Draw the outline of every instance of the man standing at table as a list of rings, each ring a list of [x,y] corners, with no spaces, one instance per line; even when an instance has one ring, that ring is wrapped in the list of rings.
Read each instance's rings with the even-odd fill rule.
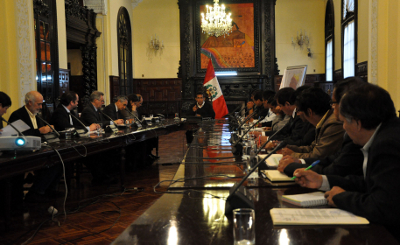
[[[26,123],[31,128],[21,133],[25,135],[34,136],[39,136],[53,131],[49,126],[43,126],[44,124],[41,120],[36,117],[42,108],[43,101],[43,97],[38,91],[30,91],[25,96],[25,105],[11,114],[9,121],[11,123],[20,119]],[[35,178],[32,186],[25,197],[25,201],[30,202],[47,202],[49,197],[57,197],[63,194],[56,191],[57,185],[62,173],[62,169],[61,165],[56,165],[52,167],[40,169],[35,172]],[[22,181],[18,184],[22,186]]]
[[[90,96],[90,102],[83,110],[81,116],[82,122],[86,125],[90,125],[94,123],[99,124],[97,123],[101,123],[104,128],[112,123],[117,124],[123,124],[124,119],[118,119],[114,121],[110,121],[110,120],[104,118],[103,114],[99,111],[104,103],[104,93],[98,91],[94,91]]]
[[[104,108],[103,112],[108,115],[108,116],[114,120],[120,119],[124,119],[124,117],[122,113],[122,111],[126,110],[128,100],[126,96],[121,95],[117,97],[116,98],[117,101],[115,103],[111,103],[107,106]]]
[[[57,131],[62,131],[69,127],[84,128],[71,114],[78,117],[74,111],[74,109],[78,107],[79,98],[78,94],[73,91],[70,91],[63,94],[60,99],[60,103],[57,108],[54,112],[52,116],[50,121],[54,126]],[[99,129],[99,124],[92,123],[89,127],[87,127],[89,131],[93,131]]]
[[[320,175],[310,170],[298,169],[294,173],[300,186],[328,191],[325,195],[330,205],[340,208],[366,218],[371,222],[382,224],[400,241],[400,210],[398,206],[400,199],[398,193],[400,189],[400,181],[398,181],[400,174],[400,120],[396,116],[395,108],[388,92],[375,85],[367,84],[348,92],[342,97],[340,104],[340,118],[343,122],[343,127],[354,143],[362,146],[361,150],[364,156],[362,166],[364,175],[358,176],[352,175],[345,177],[330,175]]]

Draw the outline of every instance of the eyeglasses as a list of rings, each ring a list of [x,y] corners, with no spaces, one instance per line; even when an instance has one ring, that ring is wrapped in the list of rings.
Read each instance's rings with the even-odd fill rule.
[[[331,107],[334,106],[334,105],[339,103],[340,102],[332,101],[331,99],[330,104]]]

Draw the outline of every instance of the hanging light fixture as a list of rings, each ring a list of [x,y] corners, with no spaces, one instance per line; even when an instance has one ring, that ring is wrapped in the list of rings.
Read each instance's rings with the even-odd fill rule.
[[[232,24],[231,13],[227,14],[225,12],[225,7],[223,3],[220,7],[219,4],[219,0],[214,0],[214,7],[210,7],[206,4],[206,16],[204,16],[204,13],[201,13],[202,17],[202,22],[201,24],[202,32],[207,34],[211,36],[213,35],[216,37],[228,35],[232,30]]]

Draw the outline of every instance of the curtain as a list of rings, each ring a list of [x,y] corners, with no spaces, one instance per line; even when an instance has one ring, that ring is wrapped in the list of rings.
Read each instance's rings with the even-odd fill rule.
[[[344,37],[343,58],[343,74],[344,78],[350,77],[355,75],[355,56],[354,29],[354,20],[353,20],[346,25],[344,29]]]
[[[326,51],[326,81],[333,81],[333,40],[331,39],[327,42]]]

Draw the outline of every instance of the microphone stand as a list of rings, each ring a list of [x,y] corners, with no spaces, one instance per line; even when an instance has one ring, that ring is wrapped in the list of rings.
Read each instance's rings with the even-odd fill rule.
[[[53,130],[53,131],[56,135],[58,137],[54,138],[49,135],[53,135],[51,134],[43,134],[43,138],[49,143],[56,142],[58,142],[60,137],[60,133],[56,130],[46,121],[41,117],[38,115],[35,116],[38,118]]]
[[[263,117],[259,119],[245,132],[243,134],[235,143],[232,147],[232,153],[236,156],[241,154],[242,152],[243,147],[240,143],[240,142],[247,133],[260,121],[264,119],[264,117]],[[232,137],[231,138],[232,140]]]
[[[71,113],[69,114],[82,125],[84,130],[85,130],[85,133],[88,133],[89,131],[84,123],[77,118],[76,116]]]
[[[110,124],[109,127],[112,131],[112,132],[117,133],[118,131],[117,127],[113,124]],[[101,110],[99,110],[101,114],[110,120],[110,122],[114,123],[114,121],[111,117],[106,114]]]
[[[239,183],[234,185],[230,190],[230,194],[227,198],[225,206],[225,215],[227,215],[231,214],[234,209],[241,208],[250,208],[254,209],[254,205],[251,194],[245,191],[247,190],[242,185],[247,178],[254,172],[257,167],[269,157],[277,151],[281,146],[280,143],[274,150],[257,163]]]
[[[127,110],[130,115],[133,116],[136,121],[137,122],[135,122],[138,127],[138,128],[142,127],[140,119],[133,113],[131,111]]]

